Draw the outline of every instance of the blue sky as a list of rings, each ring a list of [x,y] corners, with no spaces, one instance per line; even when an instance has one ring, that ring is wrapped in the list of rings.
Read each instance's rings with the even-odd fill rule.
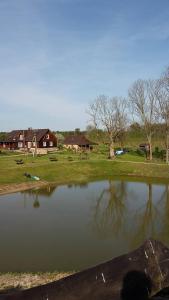
[[[50,128],[54,130],[72,130],[78,128],[85,129],[90,118],[86,113],[89,103],[101,94],[112,96],[127,96],[128,89],[133,82],[139,78],[158,78],[169,64],[169,0],[46,0],[0,0],[0,131],[30,127],[37,128]]]

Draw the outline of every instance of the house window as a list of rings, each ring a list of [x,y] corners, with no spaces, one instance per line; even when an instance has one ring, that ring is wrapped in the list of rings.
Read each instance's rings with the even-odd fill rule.
[[[49,134],[47,134],[46,137],[46,139],[49,139]]]
[[[43,147],[46,147],[46,143],[47,142],[43,141]]]
[[[49,144],[50,147],[53,147],[53,141],[50,141]]]
[[[18,142],[18,148],[22,148],[23,147],[23,143],[22,142]]]
[[[23,140],[23,134],[20,134],[19,139],[22,140]]]

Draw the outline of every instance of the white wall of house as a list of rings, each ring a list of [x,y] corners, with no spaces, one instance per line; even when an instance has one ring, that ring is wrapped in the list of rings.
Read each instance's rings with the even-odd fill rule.
[[[18,148],[23,148],[23,142],[18,142]]]
[[[70,149],[79,150],[81,148],[77,145],[65,145],[64,144],[65,148]]]
[[[32,146],[32,142],[28,142],[27,146],[28,144],[28,148],[29,150]]]

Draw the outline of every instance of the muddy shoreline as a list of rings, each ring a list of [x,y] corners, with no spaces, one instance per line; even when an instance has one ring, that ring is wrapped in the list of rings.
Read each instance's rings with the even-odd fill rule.
[[[41,180],[39,181],[34,181],[22,183],[10,184],[8,184],[0,185],[0,196],[3,195],[12,193],[17,192],[28,190],[28,189],[41,188],[46,186],[50,184],[46,181],[41,181]]]
[[[52,272],[47,272],[43,273],[0,273],[0,295],[5,294],[11,292],[16,292],[20,290],[22,290],[49,283],[50,282],[55,281],[70,275],[73,273]]]

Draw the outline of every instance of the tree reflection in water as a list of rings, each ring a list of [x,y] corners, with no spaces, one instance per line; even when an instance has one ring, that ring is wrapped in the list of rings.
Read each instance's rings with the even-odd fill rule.
[[[164,243],[169,244],[169,185],[167,185],[165,186],[164,201],[165,199],[164,204],[164,205],[163,212],[164,210],[162,221],[162,229],[160,233],[161,238]]]
[[[143,207],[139,208],[135,213],[133,211],[133,217],[135,226],[134,233],[132,230],[130,233],[130,237],[132,246],[135,247],[139,245],[146,239],[150,237],[155,237],[156,233],[155,225],[155,221],[158,217],[159,214],[157,206],[153,203],[152,184],[147,184],[148,189],[147,202]]]
[[[94,203],[94,207],[92,209],[92,221],[90,221],[90,227],[97,236],[102,239],[106,239],[110,238],[115,240],[118,237],[123,243],[128,245],[131,250],[137,247],[147,239],[151,237],[160,240],[168,245],[169,243],[169,185],[153,185],[149,183],[143,184],[137,189],[136,183],[131,183],[123,181],[117,181],[109,180],[104,188],[100,193],[96,199],[92,199],[92,203]],[[31,190],[24,192],[24,207],[31,199],[33,200],[32,204],[34,208],[40,208],[40,196],[50,197],[55,191],[56,187],[51,187],[49,186],[44,189],[36,190]],[[86,184],[81,186],[81,188],[86,187]],[[145,187],[146,189],[146,197],[145,194]],[[70,187],[76,187],[75,185]]]
[[[28,196],[28,201],[30,202],[31,197],[34,200],[33,205],[34,208],[38,208],[40,207],[40,203],[39,198],[40,196],[51,197],[51,196],[55,191],[57,187],[58,186],[51,186],[49,185],[41,189],[35,189],[23,191],[21,191],[21,195],[22,193],[24,196],[24,206],[26,209],[26,196]]]
[[[39,196],[38,190],[35,190],[32,194],[32,198],[34,199],[33,206],[35,208],[39,208],[40,207]]]
[[[102,238],[106,238],[113,235],[114,234],[117,236],[120,231],[121,234],[121,230],[124,220],[125,205],[126,191],[126,182],[122,181],[121,182],[109,181],[109,187],[104,189],[101,193],[96,201],[96,205],[94,208],[94,213],[93,217],[92,226],[93,230]]]
[[[154,200],[153,197],[153,184],[147,184],[148,190],[147,202],[139,211],[133,212],[133,216],[135,225],[134,233],[132,230],[129,234],[129,238],[131,242],[131,247],[134,248],[140,245],[144,241],[150,237],[159,240],[163,242],[169,243],[169,219],[168,221],[169,213],[169,197],[168,184],[156,203]]]
[[[93,209],[94,210],[92,223],[91,224],[93,230],[100,238],[121,237],[128,244],[130,249],[133,249],[137,247],[150,237],[157,239],[169,244],[169,186],[167,185],[162,189],[161,193],[159,192],[153,195],[153,185],[149,183],[147,185],[147,195],[142,197],[141,201],[138,199],[137,190],[132,189],[132,190],[127,189],[127,182],[122,181],[120,182],[109,181],[109,186],[102,191],[96,200],[96,204]],[[133,201],[138,201],[137,205],[133,205]],[[139,205],[141,202],[141,208]]]
[[[40,207],[40,203],[36,198],[33,204],[34,209],[35,208],[39,208]]]

